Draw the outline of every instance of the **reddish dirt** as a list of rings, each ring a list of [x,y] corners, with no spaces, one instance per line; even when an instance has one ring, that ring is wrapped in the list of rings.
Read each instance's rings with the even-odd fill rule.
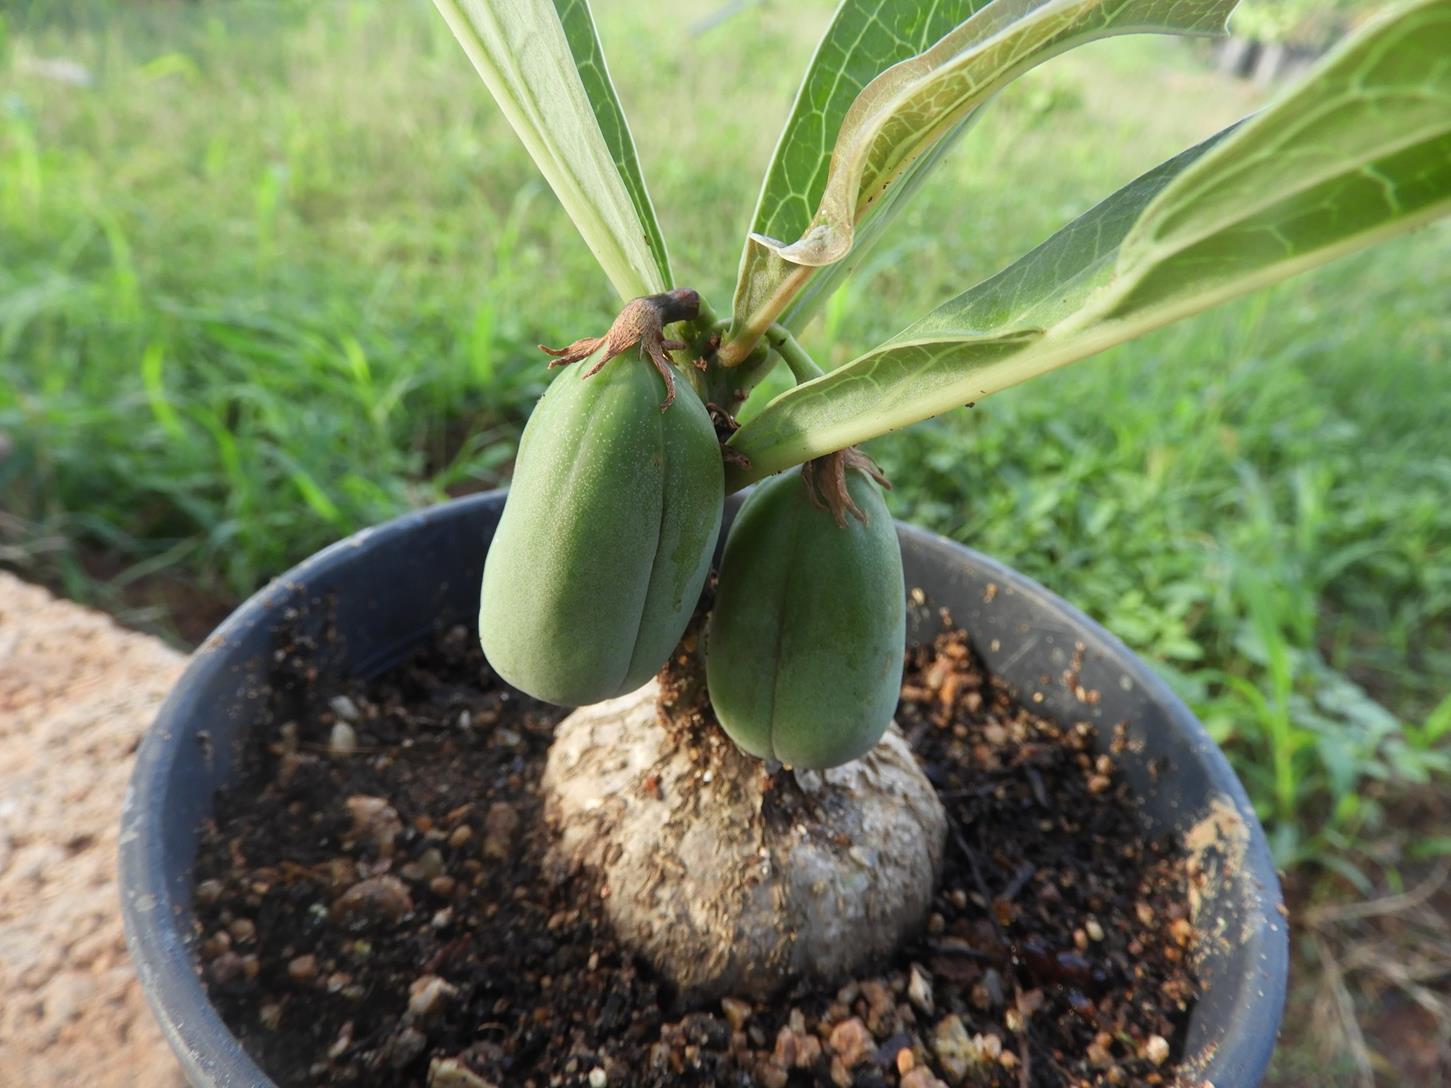
[[[153,638],[125,631],[106,618],[0,572],[0,1085],[83,1085],[87,1088],[168,1088],[182,1081],[146,1005],[125,951],[114,872],[120,810],[137,743],[183,664],[182,657]]]

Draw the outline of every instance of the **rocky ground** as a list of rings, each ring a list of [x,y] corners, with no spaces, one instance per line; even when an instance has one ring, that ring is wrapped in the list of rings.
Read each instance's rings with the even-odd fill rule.
[[[153,638],[123,630],[105,616],[64,601],[0,571],[0,1084],[78,1086],[89,1088],[176,1088],[182,1081],[143,998],[125,950],[115,877],[119,811],[137,743],[183,664],[183,657]]]

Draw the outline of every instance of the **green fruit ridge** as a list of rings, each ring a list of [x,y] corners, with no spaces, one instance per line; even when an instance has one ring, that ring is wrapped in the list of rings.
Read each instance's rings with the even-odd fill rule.
[[[813,505],[797,469],[760,483],[741,508],[727,538],[706,645],[708,690],[717,718],[734,741],[750,754],[811,770],[841,765],[870,751],[890,725],[899,697],[905,647],[905,594],[901,554],[894,524],[877,484],[856,468],[847,469],[848,493],[867,517],[866,524],[848,515],[845,529],[837,525],[830,513]]]
[[[630,355],[585,378],[583,363],[560,373],[541,398],[523,432],[511,490],[485,562],[480,605],[480,638],[491,667],[509,684],[540,700],[567,706],[587,705],[623,694],[642,686],[662,667],[681,638],[703,588],[719,530],[723,506],[723,471],[718,440],[707,412],[694,392],[682,382],[673,405],[661,412],[663,385],[655,371]]]

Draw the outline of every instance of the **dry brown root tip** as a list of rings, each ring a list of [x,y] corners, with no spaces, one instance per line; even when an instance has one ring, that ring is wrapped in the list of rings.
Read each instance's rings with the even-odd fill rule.
[[[852,499],[847,486],[846,472],[849,467],[863,471],[884,488],[891,489],[891,484],[875,463],[857,448],[849,447],[805,463],[801,469],[802,478],[812,503],[820,509],[829,511],[838,526],[845,529],[848,513],[865,525],[867,517]]]
[[[699,312],[699,294],[692,289],[680,288],[658,294],[634,299],[622,309],[604,336],[577,340],[565,348],[553,349],[541,344],[539,348],[552,357],[549,369],[580,362],[604,346],[605,352],[584,376],[592,376],[614,358],[638,344],[644,356],[650,360],[665,383],[667,394],[661,405],[661,411],[668,409],[676,395],[674,370],[668,352],[687,349],[688,345],[682,341],[664,338],[664,325],[695,318]],[[697,360],[695,365],[704,368],[704,360]]]

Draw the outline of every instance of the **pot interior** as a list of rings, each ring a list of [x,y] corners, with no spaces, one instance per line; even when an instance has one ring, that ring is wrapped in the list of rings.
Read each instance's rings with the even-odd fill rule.
[[[200,647],[142,746],[123,815],[120,864],[128,940],[153,1006],[193,1085],[270,1085],[206,1002],[185,937],[190,931],[191,872],[202,822],[210,815],[215,791],[232,780],[243,737],[258,722],[285,720],[291,709],[271,693],[267,679],[277,657],[293,648],[278,643],[278,630],[301,631],[321,648],[319,668],[340,675],[372,675],[398,662],[441,623],[474,624],[485,553],[502,509],[503,494],[495,491],[412,514],[342,541],[286,574],[246,603]],[[1192,899],[1202,993],[1191,1018],[1184,1074],[1221,1087],[1257,1085],[1269,1061],[1285,995],[1288,947],[1278,885],[1263,834],[1232,770],[1189,711],[1143,663],[1103,629],[1035,583],[964,547],[907,526],[899,526],[909,597],[909,640],[928,641],[943,627],[942,610],[967,631],[982,662],[1040,711],[1066,722],[1089,721],[1105,745],[1118,723],[1127,723],[1128,750],[1118,755],[1119,767],[1141,799],[1149,828],[1184,838],[1203,873]]]

